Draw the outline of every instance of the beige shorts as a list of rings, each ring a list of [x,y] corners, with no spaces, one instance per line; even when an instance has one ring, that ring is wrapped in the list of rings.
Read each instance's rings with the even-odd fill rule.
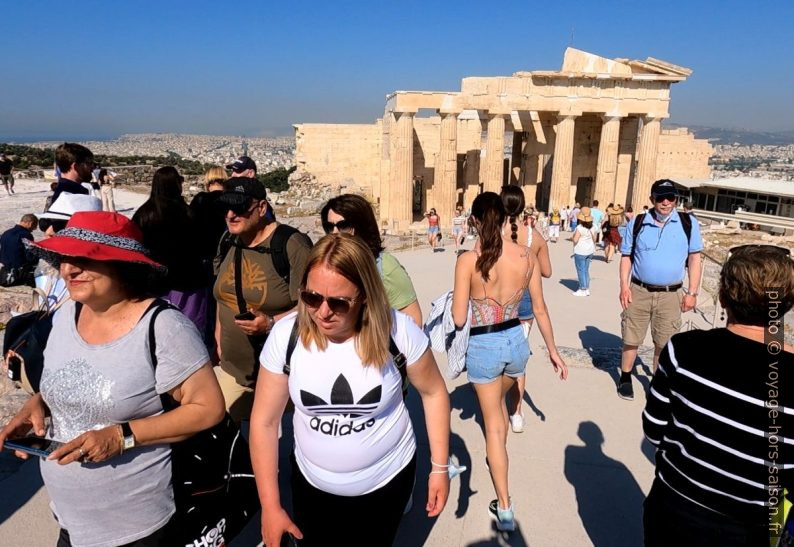
[[[651,334],[654,345],[661,348],[667,343],[672,335],[679,332],[681,325],[681,303],[684,291],[680,290],[673,292],[652,292],[638,285],[632,283],[631,287],[632,301],[628,308],[622,312],[621,319],[622,338],[625,345],[634,346],[640,346],[645,338],[649,323],[651,327]]]
[[[239,424],[244,420],[249,420],[253,406],[254,398],[254,389],[239,385],[233,376],[224,371],[220,366],[215,366],[213,369],[221,388],[225,401],[226,409],[232,417],[235,422]]]

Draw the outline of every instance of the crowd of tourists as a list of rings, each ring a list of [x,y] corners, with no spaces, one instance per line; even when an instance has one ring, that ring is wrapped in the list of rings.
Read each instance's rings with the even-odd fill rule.
[[[430,519],[444,511],[456,465],[450,457],[450,398],[430,345],[439,338],[448,358],[447,376],[465,372],[483,416],[487,466],[496,496],[487,507],[499,530],[508,534],[518,527],[508,476],[507,433],[524,431],[522,405],[531,326],[537,322],[554,374],[565,381],[569,370],[558,350],[541,280],[553,274],[548,245],[570,230],[581,297],[589,295],[589,264],[602,237],[607,261],[619,251],[623,350],[618,395],[633,399],[632,372],[638,349],[650,326],[654,347],[654,375],[642,419],[647,439],[657,447],[656,478],[645,505],[646,544],[760,545],[767,533],[765,381],[753,367],[766,356],[763,326],[766,288],[780,287],[780,315],[794,306],[794,266],[787,249],[762,244],[734,250],[721,273],[720,301],[727,314],[727,328],[678,334],[682,313],[697,305],[702,245],[697,220],[676,209],[678,197],[673,181],[658,180],[651,189],[652,208],[638,216],[618,205],[553,209],[546,217],[525,206],[524,193],[514,185],[476,196],[467,215],[460,206],[450,224],[458,256],[451,289],[425,318],[410,277],[396,257],[386,251],[371,204],[359,195],[343,194],[326,202],[319,219],[326,235],[317,241],[278,219],[253,160],[246,156],[206,172],[206,191],[185,202],[182,175],[172,166],[155,171],[149,197],[131,219],[113,211],[112,193],[102,193],[110,172],[98,171],[99,198],[88,189],[96,167],[89,149],[67,142],[55,153],[60,176],[47,212],[26,216],[0,239],[1,277],[13,272],[40,289],[44,313],[52,323],[39,361],[21,344],[5,351],[5,362],[22,361],[32,397],[0,433],[0,447],[30,433],[56,441],[40,467],[60,531],[57,546],[182,545],[187,516],[199,503],[188,509],[174,478],[183,443],[222,424],[247,434],[250,448],[249,472],[234,476],[256,481],[264,545],[392,545],[404,513],[410,510],[416,480],[428,483],[424,509]],[[404,401],[410,385],[421,401],[427,440],[419,439]],[[292,413],[293,451],[285,458],[278,448],[283,414]],[[428,244],[439,248],[442,218],[428,210]],[[227,520],[195,541],[231,541]],[[291,507],[283,506],[278,475],[290,468]],[[786,460],[781,484],[791,487],[793,461]],[[780,351],[781,368],[791,368],[793,347]],[[429,462],[417,462],[418,444],[427,442]],[[463,248],[469,229],[477,235],[473,250]],[[792,408],[791,395],[780,391],[780,407]],[[14,445],[22,459],[31,453]]]

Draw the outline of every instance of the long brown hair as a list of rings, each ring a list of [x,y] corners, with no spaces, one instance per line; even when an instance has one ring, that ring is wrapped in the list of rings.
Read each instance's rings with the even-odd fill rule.
[[[365,366],[373,365],[378,368],[384,365],[389,357],[388,345],[392,326],[392,316],[385,290],[376,266],[372,251],[362,239],[346,233],[326,235],[313,246],[302,281],[302,288],[305,288],[309,274],[315,267],[324,266],[344,277],[357,287],[362,302],[356,326],[356,333],[354,342],[356,351]],[[328,340],[320,331],[312,319],[304,303],[299,300],[298,307],[298,315],[300,339],[304,347],[308,348],[313,342],[319,350],[323,351],[327,348]]]
[[[499,195],[493,192],[485,192],[476,197],[472,205],[471,215],[479,222],[477,228],[480,238],[480,252],[475,265],[475,270],[479,272],[484,281],[488,282],[490,269],[495,265],[502,252],[502,238],[501,229],[506,216],[505,208]]]

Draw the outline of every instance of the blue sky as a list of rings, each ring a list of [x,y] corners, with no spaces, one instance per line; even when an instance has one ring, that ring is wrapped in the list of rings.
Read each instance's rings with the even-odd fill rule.
[[[794,2],[704,1],[679,2],[451,1],[242,1],[238,2],[176,1],[6,1],[0,40],[4,69],[0,82],[0,138],[78,138],[113,136],[128,132],[170,132],[250,135],[291,134],[290,125],[301,122],[371,122],[382,114],[385,94],[397,89],[458,90],[462,77],[504,75],[520,70],[557,70],[568,45],[607,57],[645,58],[651,56],[694,69],[691,79],[672,88],[671,123],[769,130],[794,130]]]

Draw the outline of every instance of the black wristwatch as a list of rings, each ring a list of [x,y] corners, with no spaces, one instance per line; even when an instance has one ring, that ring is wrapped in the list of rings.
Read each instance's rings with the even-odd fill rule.
[[[136,441],[132,430],[129,422],[124,422],[120,424],[121,426],[123,441],[123,447],[124,451],[128,450],[136,446]]]

